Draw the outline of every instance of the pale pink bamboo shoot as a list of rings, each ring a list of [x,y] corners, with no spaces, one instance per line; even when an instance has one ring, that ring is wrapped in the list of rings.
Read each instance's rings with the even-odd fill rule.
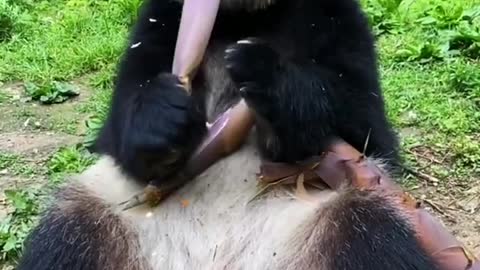
[[[196,69],[200,65],[207,47],[213,28],[221,0],[184,0],[182,14],[173,62],[172,73],[178,75],[189,91],[191,81]]]

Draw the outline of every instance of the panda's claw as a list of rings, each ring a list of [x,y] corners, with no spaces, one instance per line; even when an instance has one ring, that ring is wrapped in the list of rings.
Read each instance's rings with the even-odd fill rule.
[[[275,69],[279,63],[279,55],[272,47],[256,38],[249,38],[247,39],[240,40],[226,49],[224,58],[226,62],[226,67],[230,74],[233,81],[239,86],[247,82],[265,86],[273,82]]]

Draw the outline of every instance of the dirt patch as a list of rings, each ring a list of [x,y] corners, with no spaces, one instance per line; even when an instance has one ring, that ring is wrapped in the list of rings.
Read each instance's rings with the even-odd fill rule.
[[[0,172],[0,221],[5,218],[14,210],[12,206],[7,203],[4,191],[10,189],[17,190],[21,190],[33,188],[41,190],[47,185],[47,178],[46,174],[47,170],[45,165],[50,156],[60,147],[77,143],[81,137],[51,132],[12,132],[8,133],[0,134],[0,152],[4,153],[13,154],[20,158],[10,165],[5,166]],[[15,269],[10,267],[0,265],[0,269]]]
[[[34,178],[32,177],[26,177],[10,175],[0,175],[0,190],[16,189],[29,186],[32,186],[33,181],[35,186],[36,185],[43,186],[43,185],[46,181],[45,177],[39,176]],[[1,195],[0,198],[2,198]]]
[[[7,174],[0,174],[0,190],[3,192],[0,192],[0,220],[3,220],[10,213],[14,210],[13,206],[7,203],[7,200],[4,191],[9,190],[17,190],[29,187],[30,188],[34,186],[39,187],[43,187],[47,182],[46,178],[43,176],[28,177],[11,175]]]
[[[63,146],[73,145],[82,141],[82,137],[77,135],[78,124],[85,116],[79,109],[81,105],[87,101],[92,92],[87,86],[79,81],[73,82],[80,91],[80,95],[61,104],[47,105],[42,105],[36,102],[27,101],[24,91],[23,83],[12,83],[0,86],[0,91],[3,98],[0,102],[0,153],[11,154],[20,159],[0,170],[0,219],[4,218],[10,211],[5,201],[4,190],[30,188],[35,186],[42,188],[47,184],[46,163],[53,153]],[[7,267],[0,265],[0,269]]]
[[[0,171],[0,190],[15,189],[21,189],[26,187],[39,186],[45,185],[47,181],[45,174],[46,172],[45,165],[51,155],[61,147],[78,143],[81,139],[81,137],[71,135],[61,134],[50,132],[39,133],[17,132],[0,134],[0,152],[5,153],[12,154],[21,158],[14,166],[9,166]],[[0,218],[8,213],[8,209],[3,197],[3,192],[0,192]]]
[[[3,265],[0,263],[0,270],[14,270],[15,268],[13,265],[9,264],[7,264],[7,263]]]
[[[71,134],[77,134],[78,127],[78,123],[82,121],[85,117],[79,109],[83,103],[85,103],[91,97],[92,91],[87,85],[76,79],[73,83],[80,93],[80,95],[59,104],[43,105],[37,102],[29,101],[24,92],[24,87],[23,83],[13,83],[6,85],[0,87],[0,91],[9,97],[8,100],[1,103],[0,124],[0,133],[4,133],[16,131],[30,131],[39,130],[43,131],[52,130],[57,130]]]
[[[399,130],[398,133],[401,138],[408,137],[417,137],[422,135],[422,131],[420,129],[413,127],[406,127]]]
[[[23,156],[30,156],[40,154],[43,156],[49,155],[62,146],[75,144],[81,142],[81,137],[64,134],[58,134],[51,132],[40,132],[36,133],[24,132],[13,132],[7,133],[0,134],[0,151],[8,152]]]
[[[17,82],[16,82],[0,86],[1,88],[0,87],[1,92],[2,92],[8,96],[9,96],[14,99],[20,99],[24,92],[23,83]]]
[[[0,85],[0,91],[9,96],[14,100],[21,100],[26,98],[24,84],[23,82],[13,82],[4,85]],[[79,95],[69,100],[71,102],[77,102],[81,103],[86,101],[90,97],[92,92],[86,83],[84,83],[85,78],[80,78],[69,82],[79,91]],[[62,103],[55,105],[60,105],[64,103]]]
[[[435,187],[425,184],[412,192],[416,197],[423,200],[424,207],[431,213],[439,218],[448,229],[451,232],[475,254],[480,254],[480,178],[475,181],[472,181],[471,188],[461,192],[459,187],[450,190],[457,190],[457,192],[449,192],[448,189]]]
[[[4,192],[3,191],[11,189],[18,190],[16,189],[31,188],[33,184],[38,187],[43,187],[47,184],[47,179],[43,176],[37,176],[34,178],[6,175],[0,175],[0,220],[3,220],[10,214],[15,210],[13,206],[8,203]],[[3,265],[0,261],[0,270],[14,270],[15,268],[14,261],[10,261],[6,262],[3,262]]]
[[[473,175],[466,176],[455,172],[454,157],[452,152],[445,146],[433,146],[419,145],[406,150],[414,159],[417,167],[414,171],[418,176],[418,182],[411,192],[419,199],[423,200],[425,208],[440,219],[447,228],[451,232],[463,243],[476,254],[480,254],[480,177]]]
[[[43,176],[39,176],[34,179],[33,178],[17,176],[7,175],[0,175],[0,190],[3,190],[0,193],[0,221],[7,216],[7,214],[13,211],[13,206],[7,204],[6,197],[3,191],[11,189],[15,190],[20,189],[27,187],[32,187],[32,185],[39,187],[44,186],[47,182]]]
[[[12,211],[12,207],[7,204],[6,196],[5,196],[4,192],[0,192],[0,220],[4,220],[7,217],[8,213]],[[7,189],[6,188],[1,186],[1,183],[7,182],[1,177],[0,178],[0,188],[2,191]]]

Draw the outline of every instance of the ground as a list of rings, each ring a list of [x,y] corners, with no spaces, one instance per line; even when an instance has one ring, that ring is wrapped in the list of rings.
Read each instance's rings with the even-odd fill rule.
[[[80,172],[94,162],[95,158],[85,150],[104,118],[111,92],[111,81],[129,28],[136,17],[139,0],[92,1],[86,0],[0,0],[0,107],[0,269],[12,269],[21,248],[22,240],[36,221],[39,212],[48,200],[48,191],[55,187],[69,174]],[[448,229],[476,253],[480,253],[480,71],[480,0],[363,0],[362,3],[368,13],[372,28],[377,35],[380,69],[389,115],[402,140],[402,153],[411,172],[405,174],[403,185],[420,199],[428,209],[442,220]]]

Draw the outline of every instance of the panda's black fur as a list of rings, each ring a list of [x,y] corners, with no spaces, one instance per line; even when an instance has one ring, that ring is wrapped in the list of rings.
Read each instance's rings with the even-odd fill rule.
[[[153,170],[164,169],[163,160],[172,148],[184,150],[186,156],[197,142],[191,138],[199,138],[204,129],[203,107],[206,94],[214,90],[215,98],[206,105],[211,107],[207,115],[210,121],[228,104],[236,101],[240,94],[239,89],[246,85],[244,95],[248,103],[264,120],[259,127],[262,153],[269,159],[277,161],[291,161],[301,159],[313,154],[318,154],[331,135],[339,135],[354,146],[362,149],[370,131],[370,137],[366,153],[380,157],[394,163],[398,160],[396,139],[385,117],[384,106],[378,80],[375,54],[372,37],[362,13],[352,0],[340,0],[294,1],[290,0],[260,1],[227,0],[228,5],[218,15],[206,61],[214,62],[213,70],[201,69],[193,86],[196,97],[191,98],[178,89],[176,78],[170,75],[178,30],[181,5],[174,1],[150,1],[145,7],[130,40],[131,48],[127,50],[120,68],[110,116],[98,141],[98,150],[116,158],[126,172],[137,178],[146,180],[164,174]],[[265,7],[253,11],[231,8],[234,2],[251,4],[255,2],[268,2]],[[240,40],[252,38],[252,43],[235,44]],[[225,53],[229,48],[234,50]]]
[[[298,161],[322,152],[333,136],[340,136],[362,152],[368,136],[366,155],[382,159],[390,170],[399,164],[397,140],[386,118],[383,99],[379,83],[374,42],[359,4],[353,0],[223,0],[204,61],[193,83],[193,96],[188,96],[175,76],[170,74],[182,7],[182,2],[171,0],[148,0],[144,6],[120,65],[110,113],[95,148],[103,157],[98,163],[62,188],[51,207],[29,238],[19,269],[303,269],[436,269],[418,245],[408,219],[380,194],[350,190],[316,192],[319,202],[313,206],[300,202],[284,187],[251,202],[256,193],[255,176],[261,159],[286,162]],[[247,144],[238,152],[219,162],[175,193],[154,210],[142,207],[121,213],[114,205],[141,190],[149,179],[167,177],[178,168],[199,142],[206,129],[205,122],[213,120],[242,97],[256,113],[257,124]],[[179,206],[182,198],[189,199],[190,206]]]

